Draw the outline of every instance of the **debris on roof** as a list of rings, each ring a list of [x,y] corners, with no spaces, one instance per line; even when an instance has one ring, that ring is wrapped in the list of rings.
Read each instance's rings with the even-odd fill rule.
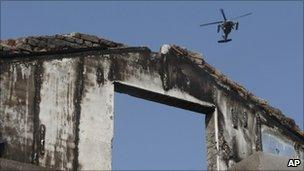
[[[5,40],[0,42],[0,46],[2,55],[7,55],[26,54],[46,52],[55,52],[73,50],[90,49],[95,48],[104,49],[122,47],[127,47],[124,44],[111,41],[92,35],[85,34],[79,33],[73,33],[69,34],[59,35],[59,34],[52,36],[34,36],[22,38]]]

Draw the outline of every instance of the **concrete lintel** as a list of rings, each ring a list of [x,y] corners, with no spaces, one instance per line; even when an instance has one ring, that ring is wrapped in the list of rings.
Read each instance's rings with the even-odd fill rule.
[[[115,81],[117,82],[114,82],[115,91],[121,93],[125,93],[130,95],[136,97],[156,102],[161,103],[172,106],[188,110],[204,114],[209,114],[213,112],[215,107],[213,104],[193,98],[194,99],[184,99],[169,93],[170,92],[155,92],[138,87],[138,86],[123,82],[119,81]]]

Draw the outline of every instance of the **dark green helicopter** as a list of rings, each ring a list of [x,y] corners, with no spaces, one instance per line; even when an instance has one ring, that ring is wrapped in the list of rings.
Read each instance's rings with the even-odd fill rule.
[[[224,34],[222,36],[223,39],[218,41],[218,43],[223,43],[231,41],[233,39],[228,39],[228,36],[230,32],[233,30],[235,25],[235,30],[238,30],[239,23],[236,21],[231,21],[245,16],[251,15],[253,13],[248,13],[235,17],[230,20],[227,20],[223,9],[220,9],[220,13],[221,12],[224,19],[223,21],[212,22],[210,23],[202,24],[199,26],[205,26],[209,25],[218,24],[217,32],[219,33],[219,32],[221,28]]]

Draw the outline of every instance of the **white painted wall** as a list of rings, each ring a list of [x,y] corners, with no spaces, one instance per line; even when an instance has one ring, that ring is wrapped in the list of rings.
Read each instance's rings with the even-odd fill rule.
[[[113,111],[114,103],[114,87],[113,83],[107,80],[108,76],[109,68],[110,64],[106,61],[101,64],[97,62],[91,62],[89,58],[85,65],[84,74],[84,91],[83,98],[81,104],[81,112],[79,128],[79,165],[78,169],[85,170],[111,170],[111,159],[112,143],[114,123],[114,115]],[[104,70],[104,75],[105,81],[104,85],[97,84],[96,79],[96,67],[91,65],[101,65]]]
[[[39,164],[42,166],[46,166],[64,170],[65,169],[72,169],[72,163],[73,165],[75,142],[74,144],[75,137],[74,133],[75,129],[74,103],[75,83],[77,75],[76,70],[78,60],[74,58],[75,59],[63,58],[65,59],[47,61],[43,62],[43,75],[41,89],[40,93],[41,97],[39,118],[40,120],[40,124],[44,124],[46,126],[45,137],[45,155],[39,158]]]

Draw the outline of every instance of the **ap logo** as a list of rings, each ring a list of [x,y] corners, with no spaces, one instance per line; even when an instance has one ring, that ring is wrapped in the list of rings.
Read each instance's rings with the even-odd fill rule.
[[[300,165],[301,164],[301,160],[299,159],[289,159],[287,166],[288,167],[296,167]]]

